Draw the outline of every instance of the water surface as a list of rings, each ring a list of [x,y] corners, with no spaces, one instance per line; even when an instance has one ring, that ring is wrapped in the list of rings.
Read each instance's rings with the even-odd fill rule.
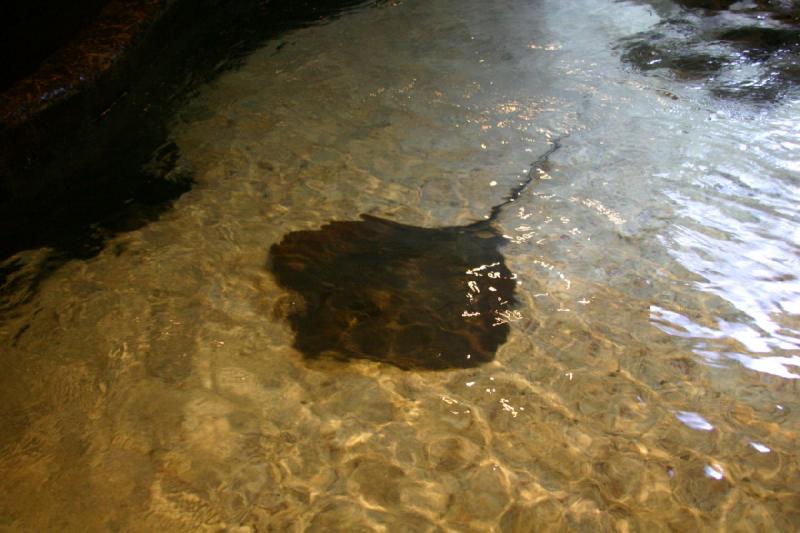
[[[797,214],[800,100],[788,92],[768,102],[719,97],[710,85],[633,67],[622,60],[625,40],[662,23],[664,14],[640,3],[415,0],[365,7],[324,25],[293,31],[253,52],[240,66],[203,88],[175,117],[170,137],[194,172],[195,186],[154,222],[113,238],[97,256],[46,272],[47,249],[17,253],[2,292],[0,438],[0,525],[8,530],[455,531],[669,531],[709,530],[790,531],[799,520],[796,378],[800,377],[800,221]],[[266,267],[268,249],[287,234],[366,214],[425,228],[464,226],[484,219],[526,175],[529,165],[558,138],[564,139],[546,171],[496,221],[507,266],[518,277],[516,313],[508,315],[510,332],[492,362],[475,368],[416,372],[366,360],[305,359],[294,347],[294,333],[285,318],[295,303]]]

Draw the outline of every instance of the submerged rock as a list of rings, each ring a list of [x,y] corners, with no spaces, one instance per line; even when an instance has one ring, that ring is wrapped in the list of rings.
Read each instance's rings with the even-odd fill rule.
[[[760,103],[777,101],[796,91],[800,80],[800,31],[798,11],[790,9],[779,2],[738,3],[709,1],[699,2],[680,1],[680,9],[661,11],[664,20],[649,30],[625,38],[620,43],[622,61],[638,70],[680,81],[702,82],[715,97]]]

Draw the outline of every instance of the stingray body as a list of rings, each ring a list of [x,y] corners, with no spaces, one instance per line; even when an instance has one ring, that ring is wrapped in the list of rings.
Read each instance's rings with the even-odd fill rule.
[[[548,156],[560,146],[557,141],[531,168],[526,180],[513,190],[504,202],[494,207],[486,220],[464,226],[428,228],[407,225],[367,215],[356,221],[334,221],[318,229],[292,232],[271,247],[269,265],[279,285],[302,298],[303,303],[289,314],[288,319],[295,333],[295,347],[309,359],[324,356],[339,359],[363,358],[389,363],[404,369],[437,369],[473,367],[492,360],[497,350],[507,339],[515,300],[516,276],[510,271],[500,250],[504,240],[493,224],[503,207],[516,199],[539,171],[543,172]]]

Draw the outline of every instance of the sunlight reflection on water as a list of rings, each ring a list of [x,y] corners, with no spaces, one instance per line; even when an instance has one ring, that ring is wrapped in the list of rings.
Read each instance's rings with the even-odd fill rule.
[[[716,295],[732,305],[738,313],[717,318],[715,327],[693,324],[688,317],[656,307],[652,309],[654,324],[671,334],[702,339],[696,350],[707,360],[730,359],[739,361],[746,369],[796,380],[797,352],[800,348],[800,219],[794,205],[800,194],[800,184],[791,171],[794,152],[791,148],[798,133],[785,117],[794,113],[798,106],[791,102],[774,117],[759,115],[751,120],[760,127],[756,130],[742,128],[738,117],[719,114],[704,134],[710,140],[700,149],[690,152],[679,173],[683,183],[691,183],[690,187],[667,190],[665,194],[677,207],[680,218],[664,241],[669,247],[669,253],[700,279],[692,284],[700,290]],[[723,341],[729,338],[739,343],[740,349],[707,340]],[[730,151],[730,143],[739,148]]]

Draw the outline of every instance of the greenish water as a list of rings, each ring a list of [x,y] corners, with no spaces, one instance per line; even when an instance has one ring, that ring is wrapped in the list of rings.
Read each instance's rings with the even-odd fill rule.
[[[47,249],[22,252],[2,299],[0,403],[0,527],[13,531],[220,531],[792,531],[799,520],[797,379],[800,375],[800,236],[798,171],[800,101],[790,95],[764,105],[717,95],[704,84],[638,70],[621,61],[620,42],[661,22],[663,13],[635,3],[413,0],[355,10],[330,23],[294,31],[252,53],[241,66],[202,88],[176,115],[170,132],[197,184],[156,221],[113,238],[95,258],[69,262],[47,276],[40,275]],[[463,370],[409,371],[369,361],[305,360],[285,319],[293,297],[277,285],[266,265],[269,247],[292,231],[317,229],[331,220],[356,220],[361,213],[428,228],[463,225],[482,220],[524,177],[530,164],[560,136],[563,147],[551,156],[549,170],[499,215],[497,226],[507,242],[500,250],[520,283],[508,338],[488,365]]]

